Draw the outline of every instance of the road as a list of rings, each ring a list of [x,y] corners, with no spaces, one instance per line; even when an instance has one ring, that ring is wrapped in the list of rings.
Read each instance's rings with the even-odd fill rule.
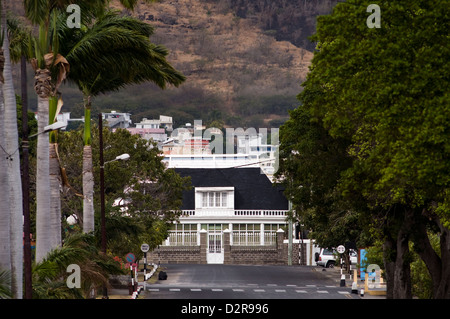
[[[145,299],[152,299],[360,299],[359,295],[351,293],[351,287],[340,287],[339,283],[308,266],[269,266],[225,265],[191,265],[171,264],[160,266],[168,275],[167,280],[158,280],[155,284],[146,284]]]

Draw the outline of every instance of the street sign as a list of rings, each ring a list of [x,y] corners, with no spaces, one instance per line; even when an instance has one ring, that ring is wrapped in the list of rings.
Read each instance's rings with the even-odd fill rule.
[[[144,243],[144,244],[141,245],[141,251],[145,253],[149,251],[149,245]]]
[[[341,254],[343,254],[345,251],[345,247],[342,245],[341,245],[337,247],[337,252]]]
[[[127,262],[131,263],[135,261],[135,255],[132,253],[128,253],[126,256],[126,258]]]

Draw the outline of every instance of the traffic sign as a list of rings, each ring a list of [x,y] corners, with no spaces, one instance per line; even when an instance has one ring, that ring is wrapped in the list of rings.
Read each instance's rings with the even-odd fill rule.
[[[141,245],[141,251],[145,253],[149,251],[149,245],[144,243],[144,244]]]
[[[341,245],[337,247],[337,252],[341,254],[343,254],[345,251],[345,247],[342,245]]]
[[[136,257],[135,256],[133,253],[128,253],[126,256],[126,260],[130,263],[134,262]]]

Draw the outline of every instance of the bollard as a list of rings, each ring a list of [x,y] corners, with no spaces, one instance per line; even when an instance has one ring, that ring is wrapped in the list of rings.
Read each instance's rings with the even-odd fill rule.
[[[342,276],[341,274],[340,287],[345,287],[346,286],[345,281],[345,275],[343,274]]]
[[[358,286],[356,282],[353,282],[352,285],[352,292],[353,294],[357,294],[358,292],[358,287],[356,286]]]
[[[360,296],[363,297],[364,297],[364,290],[362,287],[360,291]]]

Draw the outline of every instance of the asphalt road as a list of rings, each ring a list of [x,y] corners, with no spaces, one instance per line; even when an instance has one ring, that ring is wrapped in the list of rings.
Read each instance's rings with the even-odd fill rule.
[[[171,264],[169,265],[161,265],[162,270],[166,272],[168,276],[167,280],[159,280],[153,284],[146,284],[145,299],[152,299],[361,299],[357,294],[351,294],[351,287],[340,287],[339,282],[323,275],[320,271],[316,271],[315,267],[301,266],[257,266],[235,265],[191,265]]]

